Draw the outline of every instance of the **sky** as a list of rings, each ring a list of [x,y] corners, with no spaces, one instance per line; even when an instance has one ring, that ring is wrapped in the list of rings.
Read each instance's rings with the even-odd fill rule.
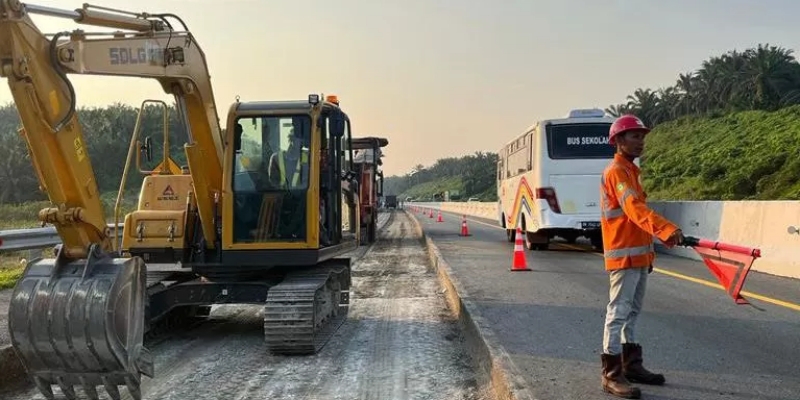
[[[385,175],[405,174],[418,164],[429,166],[439,158],[465,155],[480,151],[496,151],[538,119],[561,117],[574,108],[602,108],[621,102],[637,88],[673,85],[678,74],[695,70],[707,57],[764,43],[795,49],[800,33],[795,17],[800,14],[800,2],[780,0],[637,0],[493,0],[338,0],[334,1],[260,0],[93,0],[90,4],[133,11],[170,12],[182,17],[206,54],[220,119],[238,94],[242,100],[306,99],[309,93],[335,94],[350,117],[354,136],[382,136],[388,138],[384,162]],[[70,75],[77,92],[77,106],[104,106],[118,101],[137,106],[146,98],[172,101],[154,80]],[[50,17],[32,16],[42,32],[81,29],[90,32],[106,30]],[[80,8],[83,1],[41,0],[33,4],[69,9]],[[0,104],[13,101],[6,85],[0,89]]]

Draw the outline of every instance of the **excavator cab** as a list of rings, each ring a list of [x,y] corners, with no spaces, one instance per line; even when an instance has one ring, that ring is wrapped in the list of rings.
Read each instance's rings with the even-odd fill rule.
[[[310,95],[308,101],[286,101],[235,103],[229,113],[227,131],[233,135],[226,157],[225,186],[230,192],[223,202],[222,222],[223,230],[222,240],[223,256],[239,250],[270,252],[279,249],[315,250],[341,244],[356,237],[358,223],[350,224],[349,209],[354,205],[356,184],[352,179],[352,158],[350,122],[346,114],[333,102],[319,100],[319,95]]]

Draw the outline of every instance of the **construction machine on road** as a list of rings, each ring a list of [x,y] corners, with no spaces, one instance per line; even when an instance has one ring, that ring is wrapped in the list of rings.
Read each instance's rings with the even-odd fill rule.
[[[388,139],[377,137],[361,137],[352,139],[352,148],[354,152],[354,166],[356,175],[360,178],[360,208],[359,212],[361,224],[361,244],[370,244],[375,242],[377,235],[377,225],[379,202],[382,192],[384,177],[381,168],[383,155],[380,149],[388,145]]]
[[[203,315],[213,303],[263,304],[266,349],[277,354],[313,354],[322,347],[345,319],[349,305],[350,260],[345,254],[358,247],[360,234],[359,183],[353,170],[350,119],[336,101],[314,94],[297,101],[235,101],[229,108],[224,130],[220,125],[204,53],[182,20],[173,14],[133,13],[88,5],[74,11],[24,4],[16,0],[0,0],[0,74],[8,81],[22,124],[20,134],[26,141],[35,172],[53,206],[39,211],[39,220],[54,225],[62,240],[54,258],[41,258],[29,262],[14,289],[9,309],[9,329],[13,346],[35,385],[50,400],[56,384],[67,398],[74,398],[77,385],[91,398],[98,398],[97,386],[103,387],[112,398],[120,398],[119,386],[126,386],[133,398],[141,399],[141,376],[154,377],[153,359],[144,345],[144,335],[172,316]],[[184,145],[187,166],[180,168],[165,149],[164,159],[156,171],[145,171],[137,210],[126,215],[121,235],[109,227],[76,109],[76,94],[68,74],[125,76],[155,79],[175,100],[175,109],[188,137]],[[33,22],[31,13],[68,18],[82,24],[118,29],[109,33],[91,33],[78,30],[45,36]],[[139,140],[138,122],[131,143],[120,189],[131,170],[138,143],[148,159],[152,157],[151,139]],[[121,193],[114,213],[119,218]],[[183,27],[177,30],[169,21],[175,21]]]

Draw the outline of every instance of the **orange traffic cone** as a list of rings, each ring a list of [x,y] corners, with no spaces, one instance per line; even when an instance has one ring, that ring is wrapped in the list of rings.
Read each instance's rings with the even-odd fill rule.
[[[437,223],[438,222],[443,222],[443,220],[442,216],[441,211],[438,211]]]
[[[429,218],[431,218],[432,220],[433,216],[433,211],[431,208],[429,211]]]
[[[523,243],[523,234],[520,228],[517,226],[513,258],[513,263],[510,271],[532,271],[527,266]]]
[[[466,216],[464,215],[462,218],[461,231],[460,236],[465,236],[463,237],[470,236],[469,229],[468,229]]]

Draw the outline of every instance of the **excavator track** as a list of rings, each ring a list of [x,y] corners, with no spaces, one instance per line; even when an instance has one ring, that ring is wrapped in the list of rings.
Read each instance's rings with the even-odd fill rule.
[[[268,351],[277,355],[308,355],[317,353],[329,340],[347,318],[349,301],[350,275],[349,261],[335,259],[332,266],[330,262],[305,270],[293,271],[279,284],[269,289],[264,311],[264,334]]]

